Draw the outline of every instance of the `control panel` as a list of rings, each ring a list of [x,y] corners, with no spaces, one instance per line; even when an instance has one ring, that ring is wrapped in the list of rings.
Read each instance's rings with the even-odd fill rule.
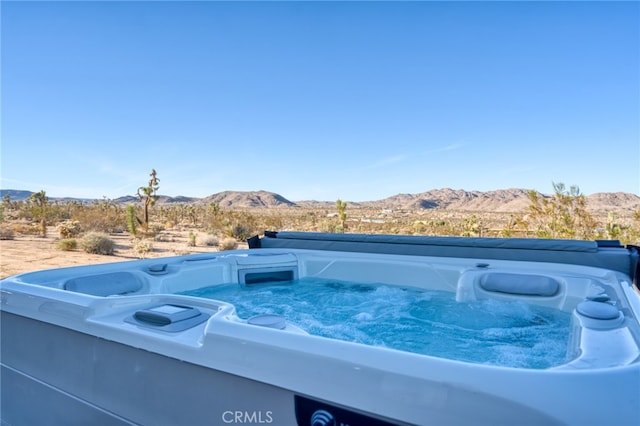
[[[294,398],[296,419],[299,426],[391,426],[396,424],[366,415],[329,404],[304,397],[296,395]]]

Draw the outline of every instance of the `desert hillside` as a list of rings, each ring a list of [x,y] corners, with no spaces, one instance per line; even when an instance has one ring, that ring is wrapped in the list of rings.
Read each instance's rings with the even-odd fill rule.
[[[487,191],[471,191],[442,188],[414,194],[399,194],[379,200],[356,202],[346,200],[350,208],[421,210],[435,209],[461,212],[466,211],[494,213],[521,213],[526,211],[529,204],[528,190],[516,188]],[[186,204],[190,203],[203,204],[217,203],[221,207],[252,208],[318,208],[331,209],[335,208],[335,200],[325,201],[312,200],[292,201],[277,193],[262,190],[260,191],[224,191],[201,198],[182,196],[172,196],[160,195],[157,204]],[[629,214],[640,208],[640,196],[630,193],[616,192],[614,193],[597,193],[586,196],[588,211],[599,214],[610,212],[621,214]],[[9,196],[12,201],[20,201],[28,198],[32,193],[28,191],[12,190],[0,190],[0,197]],[[114,202],[121,204],[135,203],[139,200],[133,196],[125,196],[114,199]],[[62,202],[74,200],[70,198],[57,198]],[[538,193],[538,197],[548,197],[549,195]],[[90,200],[78,200],[86,202]]]

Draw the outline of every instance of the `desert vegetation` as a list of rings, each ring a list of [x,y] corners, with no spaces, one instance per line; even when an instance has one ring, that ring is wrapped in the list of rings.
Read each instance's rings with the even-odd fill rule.
[[[154,198],[160,181],[153,170],[149,184],[139,190],[140,203],[122,205],[105,198],[91,203],[71,202],[60,203],[50,201],[43,190],[25,201],[11,201],[7,196],[2,202],[0,213],[0,239],[10,239],[17,235],[43,236],[43,226],[56,226],[60,240],[58,247],[65,251],[81,249],[89,253],[112,254],[115,248],[109,241],[109,236],[127,234],[131,239],[131,245],[139,257],[144,257],[153,251],[153,242],[170,240],[172,231],[188,232],[187,246],[216,247],[220,250],[235,248],[241,242],[266,230],[369,233],[479,237],[524,237],[574,239],[614,239],[626,244],[638,244],[640,240],[640,207],[630,215],[622,216],[612,212],[597,217],[587,212],[585,198],[576,186],[567,187],[560,183],[553,183],[553,195],[543,198],[533,191],[529,192],[529,205],[526,212],[508,213],[439,210],[435,209],[378,209],[353,207],[338,199],[334,208],[240,208],[222,207],[217,203],[184,203],[157,205]]]

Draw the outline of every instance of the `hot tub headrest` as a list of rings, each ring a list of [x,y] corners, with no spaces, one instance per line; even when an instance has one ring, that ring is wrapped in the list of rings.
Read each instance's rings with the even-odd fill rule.
[[[541,275],[502,273],[486,273],[480,278],[479,282],[480,288],[489,291],[521,295],[540,296],[552,296],[558,293],[560,285],[558,281],[550,277]]]
[[[136,292],[142,289],[143,285],[140,279],[135,275],[129,272],[113,272],[72,278],[66,282],[64,288],[67,290],[97,296],[103,296],[118,295]]]

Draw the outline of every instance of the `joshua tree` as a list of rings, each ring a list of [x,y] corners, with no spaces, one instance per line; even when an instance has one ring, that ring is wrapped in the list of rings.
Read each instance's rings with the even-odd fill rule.
[[[48,202],[48,198],[45,191],[42,190],[38,192],[31,194],[28,200],[33,206],[33,210],[34,216],[38,216],[40,219],[40,234],[42,237],[46,237],[47,225]]]
[[[144,214],[143,223],[142,223],[145,228],[148,228],[149,218],[149,207],[154,205],[158,197],[156,193],[159,188],[158,184],[159,182],[155,169],[152,169],[148,186],[143,186],[138,188],[137,194],[140,200],[143,201],[144,209]]]
[[[346,219],[347,215],[346,213],[346,209],[347,203],[341,200],[342,199],[337,199],[336,204],[338,215],[340,222],[339,228],[340,232],[344,232],[345,231]]]
[[[139,222],[135,212],[135,208],[134,204],[129,204],[126,209],[127,221],[127,226],[129,231],[131,235],[135,237],[137,234],[137,226]]]

